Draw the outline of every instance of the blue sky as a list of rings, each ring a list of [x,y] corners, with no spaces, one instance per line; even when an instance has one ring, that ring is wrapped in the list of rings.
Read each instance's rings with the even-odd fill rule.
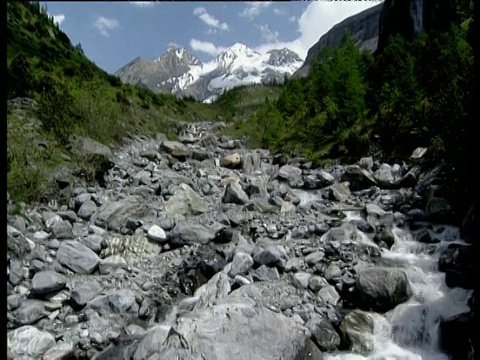
[[[223,49],[239,42],[261,52],[277,48],[288,47],[304,58],[309,48],[327,31],[334,25],[347,17],[378,4],[381,0],[371,1],[360,1],[236,2],[232,1],[214,2],[71,2],[42,2],[51,16],[59,23],[60,27],[69,37],[73,44],[81,44],[87,56],[103,69],[112,73],[136,57],[141,56],[150,60],[158,58],[164,53],[170,44],[185,47],[202,61],[210,60]]]

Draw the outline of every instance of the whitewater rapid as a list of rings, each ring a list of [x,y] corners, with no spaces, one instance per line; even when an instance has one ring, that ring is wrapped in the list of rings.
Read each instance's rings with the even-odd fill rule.
[[[458,228],[442,225],[434,225],[433,230],[441,241],[437,244],[424,244],[415,240],[409,230],[394,227],[392,231],[396,240],[390,250],[382,249],[382,257],[392,259],[401,264],[408,277],[412,289],[413,295],[408,302],[399,305],[392,310],[384,314],[371,313],[374,320],[374,332],[371,338],[373,342],[373,352],[367,356],[346,352],[339,352],[332,354],[325,354],[325,360],[449,360],[448,356],[442,353],[439,347],[439,327],[441,320],[465,312],[469,310],[468,303],[472,291],[459,288],[448,288],[445,281],[445,273],[438,271],[438,260],[441,253],[451,243],[465,243],[460,237]],[[359,213],[349,213],[346,221],[358,217]]]

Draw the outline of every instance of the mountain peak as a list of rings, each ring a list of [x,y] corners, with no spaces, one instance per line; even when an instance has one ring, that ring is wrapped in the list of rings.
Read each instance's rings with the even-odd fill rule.
[[[238,42],[222,51],[220,54],[225,53],[242,54],[250,55],[258,53],[256,52],[244,44]]]
[[[226,89],[241,85],[256,83],[282,82],[286,75],[290,75],[302,65],[300,58],[292,51],[287,49],[273,50],[268,53],[258,53],[244,44],[238,42],[220,52],[215,59],[203,64],[185,48],[176,46],[169,46],[164,54],[155,62],[136,67],[123,68],[118,74],[123,81],[138,84],[139,80],[153,91],[173,93],[182,96],[190,95],[201,101],[213,99]]]
[[[168,62],[183,63],[187,65],[199,65],[200,63],[198,59],[193,55],[189,53],[187,48],[183,47],[179,47],[174,45],[169,45],[164,53],[157,59],[153,62]]]

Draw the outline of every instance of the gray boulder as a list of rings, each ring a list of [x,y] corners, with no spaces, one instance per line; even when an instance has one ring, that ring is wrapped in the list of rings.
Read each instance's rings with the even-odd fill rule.
[[[64,288],[66,284],[66,279],[64,276],[53,271],[40,271],[33,276],[32,283],[32,293],[40,295],[47,294],[51,292],[60,290]]]
[[[97,176],[101,176],[114,165],[114,157],[110,148],[90,138],[78,136],[72,143],[72,151],[78,158],[91,166]]]
[[[225,189],[225,192],[222,199],[222,202],[227,203],[232,203],[236,204],[241,205],[248,203],[249,199],[248,196],[242,188],[238,182],[228,183]]]
[[[200,224],[181,222],[176,225],[174,229],[170,232],[169,237],[170,242],[175,245],[181,246],[187,244],[206,244],[211,241],[214,240],[221,229],[213,229]]]
[[[341,181],[348,181],[350,184],[350,190],[355,191],[366,189],[372,186],[377,185],[377,182],[371,173],[357,165],[350,165],[345,168],[345,172],[341,177]]]
[[[174,215],[178,214],[183,215],[191,215],[204,213],[208,210],[208,206],[204,201],[191,187],[186,184],[180,184],[176,190],[174,194],[167,202],[165,206],[165,212],[169,215]]]
[[[146,216],[149,212],[148,206],[142,197],[138,196],[129,196],[125,198],[117,201],[108,203],[97,213],[95,223],[99,226],[110,230],[119,231],[123,228],[129,219],[138,219]]]
[[[409,282],[405,272],[397,268],[377,268],[370,267],[361,270],[358,274],[356,282],[356,287],[358,291],[360,304],[364,309],[380,312],[385,312],[392,309],[396,306],[408,300],[412,294]]]
[[[30,358],[34,359],[41,358],[42,356],[47,350],[55,345],[55,337],[48,332],[38,330],[36,327],[27,325],[8,332],[7,337],[7,346],[16,358]]]
[[[262,359],[266,360],[291,359],[322,359],[321,351],[311,342],[303,328],[301,328],[291,319],[262,307],[257,307],[232,296],[211,307],[205,308],[186,317],[180,317],[168,332],[164,329],[157,329],[155,339],[146,337],[139,345],[133,359],[147,358],[152,359],[198,359],[221,360],[227,359],[238,360]],[[144,348],[150,346],[150,351]],[[154,345],[160,343],[164,346]]]
[[[367,355],[373,350],[373,344],[372,335],[374,328],[373,316],[366,312],[359,310],[354,310],[344,317],[340,325],[340,330],[345,344],[351,352]]]
[[[95,271],[100,263],[100,259],[96,253],[78,241],[68,240],[61,243],[57,253],[57,261],[61,264],[67,267],[78,274],[89,274]]]

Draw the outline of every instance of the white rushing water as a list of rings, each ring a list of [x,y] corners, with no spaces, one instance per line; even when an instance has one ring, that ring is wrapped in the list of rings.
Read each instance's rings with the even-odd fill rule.
[[[456,228],[443,226],[444,230],[438,237],[442,240],[438,245],[423,244],[416,241],[408,230],[394,228],[395,243],[390,250],[383,250],[382,254],[383,258],[390,258],[401,262],[410,282],[413,294],[409,301],[384,314],[371,313],[374,319],[373,352],[367,356],[345,352],[325,355],[325,360],[448,360],[448,356],[442,353],[439,348],[438,331],[441,319],[446,318],[468,311],[468,300],[472,291],[459,288],[448,288],[445,283],[445,274],[438,271],[438,259],[443,250],[452,242],[463,243]],[[356,217],[353,213],[349,215],[347,219]]]

